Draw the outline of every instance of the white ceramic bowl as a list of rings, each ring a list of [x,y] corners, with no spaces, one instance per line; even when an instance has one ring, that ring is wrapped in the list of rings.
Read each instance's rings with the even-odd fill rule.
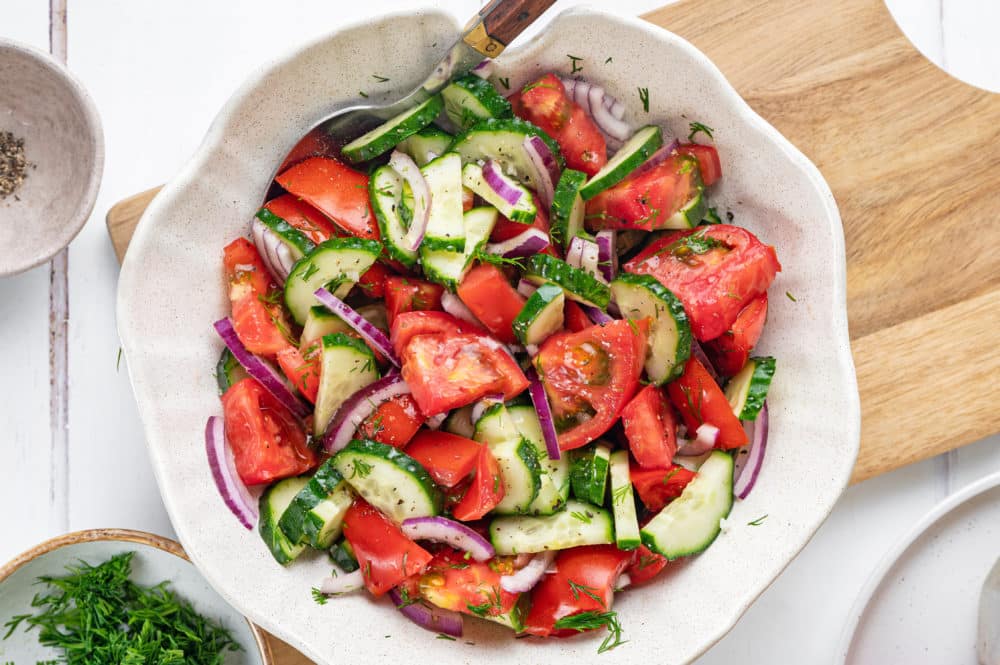
[[[437,662],[577,663],[591,660],[600,636],[560,640],[514,640],[503,628],[467,621],[467,641],[443,641],[409,623],[384,600],[376,602],[364,595],[341,598],[319,607],[308,591],[329,569],[322,554],[284,569],[275,564],[255,533],[244,530],[222,504],[212,483],[203,450],[204,419],[221,411],[211,370],[222,348],[210,325],[229,310],[221,272],[221,248],[235,236],[244,234],[279,161],[307,129],[365,88],[374,66],[395,85],[384,96],[400,95],[421,81],[459,32],[452,18],[432,10],[382,18],[339,31],[267,66],[236,93],[221,112],[196,156],[153,202],[139,226],[125,260],[119,290],[119,327],[161,492],[182,544],[217,590],[254,621],[320,662],[385,663],[412,652]],[[629,643],[602,656],[602,662],[688,663],[719,639],[803,547],[827,515],[848,481],[859,445],[859,404],[849,345],[845,301],[845,262],[842,227],[832,194],[813,164],[745,104],[706,56],[675,35],[639,20],[573,9],[558,16],[540,37],[501,56],[499,76],[509,76],[512,89],[545,70],[567,71],[567,52],[586,59],[586,75],[626,102],[631,123],[661,122],[673,135],[686,136],[689,119],[713,126],[726,174],[711,194],[713,202],[777,248],[784,269],[772,288],[770,320],[759,350],[778,357],[778,370],[770,398],[772,423],[768,457],[754,493],[734,507],[727,532],[705,553],[677,567],[659,582],[620,595],[616,603]],[[642,111],[636,89],[650,88],[650,112]],[[760,527],[746,525],[765,513],[769,516]]]

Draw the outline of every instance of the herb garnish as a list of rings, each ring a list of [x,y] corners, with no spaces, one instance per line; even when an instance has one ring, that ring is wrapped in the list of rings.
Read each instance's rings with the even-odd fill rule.
[[[748,526],[757,526],[761,525],[768,516],[768,514],[764,514],[764,515],[750,522],[748,522]]]
[[[689,124],[690,132],[688,138],[689,141],[693,141],[695,136],[699,133],[703,133],[707,135],[709,139],[713,139],[713,129],[699,122],[691,122]]]
[[[644,111],[648,113],[649,111],[649,91],[648,87],[640,87],[638,89],[640,100],[643,106]]]
[[[579,63],[583,61],[583,58],[567,54],[567,56],[571,61],[572,68],[570,74],[575,74],[578,72],[582,71],[583,67]]]
[[[313,587],[311,591],[313,599],[318,605],[324,605],[328,602],[328,598],[319,588]]]
[[[370,96],[363,91],[359,91],[359,95],[363,97],[363,98],[367,98]]]
[[[573,580],[569,580],[568,583],[570,587],[574,600],[579,600],[581,592],[596,601],[602,607],[606,607],[605,601],[601,597],[596,594],[596,589],[592,587],[574,582]]]
[[[509,90],[510,86],[509,77],[501,77],[497,79],[499,83],[504,86],[505,89]]]
[[[364,461],[359,459],[355,459],[353,466],[352,478],[356,477],[363,478],[367,477],[371,472],[374,466]]]
[[[609,56],[605,61],[605,64],[608,64],[613,62],[613,58]]]
[[[786,291],[786,297],[793,302],[797,302],[797,299],[788,291]]]
[[[587,513],[579,511],[574,511],[570,513],[572,517],[584,523],[588,524],[592,522],[592,516]]]
[[[442,633],[439,633],[436,638],[437,639],[452,641],[456,641],[456,638],[446,635]]]
[[[609,633],[598,649],[599,654],[610,650],[626,642],[622,637],[622,628],[618,620],[617,613],[613,611],[602,612],[589,611],[561,618],[554,623],[553,628],[557,630],[568,629],[581,632],[606,627]]]
[[[372,76],[376,81],[381,82],[387,82],[391,79],[376,74],[372,74]]]
[[[623,504],[627,499],[632,489],[631,484],[625,484],[617,488],[612,493],[612,505],[617,506]]]
[[[120,365],[123,353],[123,348],[119,346],[117,354],[116,367],[116,372],[120,371]]]

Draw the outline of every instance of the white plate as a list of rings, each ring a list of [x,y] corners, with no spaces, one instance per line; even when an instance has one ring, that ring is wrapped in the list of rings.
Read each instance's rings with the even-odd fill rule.
[[[515,640],[504,628],[470,618],[465,640],[449,643],[408,623],[386,600],[353,594],[319,607],[309,592],[330,570],[325,555],[306,556],[287,568],[278,567],[255,532],[244,530],[223,504],[210,478],[203,441],[206,417],[222,412],[212,371],[222,347],[210,324],[230,312],[220,266],[223,246],[246,232],[277,165],[302,134],[336,107],[357,101],[360,90],[372,91],[373,72],[389,79],[370,100],[397,98],[423,80],[460,32],[452,17],[430,9],[374,19],[327,36],[267,66],[243,86],[223,108],[194,159],[158,195],[139,224],[122,268],[118,306],[119,329],[158,484],[177,534],[189,555],[219,592],[255,622],[321,663],[340,662],[346,652],[354,665],[395,662],[403,652],[445,662],[580,664],[594,658],[600,634],[562,640]],[[858,450],[860,415],[846,320],[846,274],[843,233],[834,198],[815,166],[748,106],[705,56],[679,37],[643,21],[576,8],[558,15],[539,37],[500,56],[496,77],[508,77],[512,90],[545,71],[569,72],[568,52],[590,63],[584,73],[626,103],[626,118],[635,128],[649,122],[662,124],[670,136],[687,136],[689,119],[711,125],[726,173],[711,193],[712,202],[776,248],[784,269],[773,285],[768,324],[758,352],[777,356],[777,373],[770,393],[771,425],[768,456],[754,492],[732,510],[731,528],[704,553],[679,566],[661,581],[622,594],[615,601],[629,643],[600,657],[603,664],[645,661],[668,665],[690,662],[720,638],[811,538],[845,488]],[[649,87],[649,112],[642,108],[637,87]],[[761,527],[746,524],[766,513],[770,516]]]
[[[909,665],[976,665],[976,637],[979,597],[983,582],[1000,554],[1000,472],[972,484],[947,498],[930,511],[897,545],[880,564],[860,594],[847,625],[837,656],[837,662],[852,665],[865,665],[873,663],[897,663]],[[848,542],[844,546],[845,556],[850,554]]]
[[[168,580],[171,589],[184,599],[190,602],[198,613],[219,623],[229,631],[242,650],[226,654],[225,665],[268,665],[270,661],[268,648],[257,630],[215,592],[190,562],[183,558],[180,547],[172,541],[140,532],[110,529],[72,533],[46,542],[0,567],[0,627],[14,616],[32,612],[31,601],[35,594],[43,590],[36,582],[40,576],[65,576],[67,566],[76,566],[83,561],[95,566],[120,553],[135,552],[132,562],[133,581],[148,587]],[[6,640],[0,640],[0,663],[14,662],[25,665],[57,658],[57,651],[39,645],[37,630],[25,631],[23,624]],[[7,632],[5,628],[0,631],[0,637]]]

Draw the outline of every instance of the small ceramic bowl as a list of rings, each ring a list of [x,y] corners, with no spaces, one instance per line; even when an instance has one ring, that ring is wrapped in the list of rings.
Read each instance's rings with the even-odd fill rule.
[[[67,565],[77,565],[81,561],[96,565],[119,553],[134,551],[132,579],[143,585],[154,585],[166,580],[179,595],[190,602],[199,613],[222,623],[231,633],[243,650],[227,654],[226,665],[272,665],[272,656],[260,630],[222,600],[192,565],[179,544],[166,538],[142,532],[118,529],[101,529],[70,533],[45,542],[17,557],[0,568],[0,625],[5,625],[13,616],[30,612],[32,597],[41,590],[35,581],[42,575],[58,576],[65,575]],[[39,645],[37,631],[26,631],[19,627],[5,640],[0,640],[0,662],[46,662],[58,656],[55,651]]]
[[[104,149],[102,128],[96,108],[81,84],[60,64],[48,54],[15,42],[0,39],[0,132],[9,132],[24,140],[25,157],[30,164],[24,181],[14,194],[0,199],[0,276],[18,273],[44,262],[68,245],[84,225],[94,206],[103,169]]]

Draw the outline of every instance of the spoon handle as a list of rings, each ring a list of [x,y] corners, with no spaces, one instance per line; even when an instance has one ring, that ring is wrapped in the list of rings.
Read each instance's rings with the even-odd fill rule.
[[[556,0],[493,0],[486,5],[466,28],[463,41],[482,55],[491,58],[497,57],[505,47],[547,10]]]

